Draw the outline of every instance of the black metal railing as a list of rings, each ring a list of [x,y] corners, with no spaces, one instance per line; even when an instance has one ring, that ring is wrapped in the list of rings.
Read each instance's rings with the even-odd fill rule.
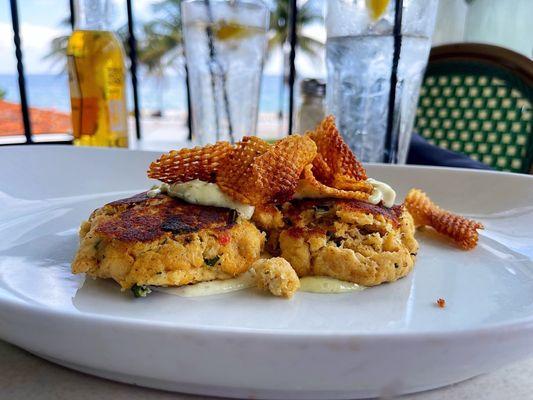
[[[127,8],[128,32],[128,53],[130,60],[130,70],[133,92],[135,122],[136,134],[137,139],[141,139],[140,116],[140,111],[138,93],[137,68],[137,48],[134,30],[134,22],[132,4],[131,0],[126,0]]]
[[[21,142],[17,141],[17,144],[64,143],[72,143],[72,140],[56,140],[36,141],[33,136],[28,101],[21,40],[18,8],[18,4],[17,0],[10,0],[10,6],[13,35],[13,39],[15,47],[15,55],[17,63],[17,71],[20,102],[25,141]],[[138,86],[137,69],[138,65],[137,54],[137,49],[134,25],[134,11],[131,0],[126,0],[128,32],[128,47],[127,51],[130,62],[130,72],[133,96],[136,137],[141,140],[140,109],[138,90]],[[295,65],[295,59],[297,40],[296,24],[297,18],[297,0],[290,0],[289,17],[289,39],[290,49],[288,82],[289,86],[288,135],[292,132],[294,108],[294,86],[296,74]],[[71,28],[74,29],[75,23],[74,0],[69,0],[70,22]],[[190,116],[191,116],[190,101],[187,101],[188,111],[189,138],[191,129]],[[187,92],[189,94],[189,80],[186,78]],[[0,143],[0,145],[5,144],[14,144],[12,143]]]
[[[15,48],[15,54],[17,62],[17,68],[19,92],[21,107],[24,130],[27,145],[33,143],[27,98],[26,86],[24,70],[20,32],[18,8],[17,1],[15,0],[10,1],[11,16],[13,32],[13,37]]]
[[[290,46],[289,61],[289,75],[288,79],[289,91],[289,103],[288,126],[288,135],[292,135],[294,118],[293,114],[294,106],[294,87],[296,74],[295,65],[295,61],[297,41],[297,0],[291,0],[289,6],[289,42]]]

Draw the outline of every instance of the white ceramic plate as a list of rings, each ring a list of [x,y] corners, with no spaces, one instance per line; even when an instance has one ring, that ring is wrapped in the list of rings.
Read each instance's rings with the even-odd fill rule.
[[[151,387],[210,395],[257,398],[329,399],[355,398],[420,391],[460,381],[533,354],[533,177],[500,173],[401,166],[369,165],[368,174],[396,186],[401,199],[413,185],[424,189],[442,206],[474,217],[486,224],[477,249],[465,252],[429,233],[418,234],[421,246],[415,271],[404,280],[359,292],[334,295],[299,293],[290,301],[264,295],[253,289],[229,294],[198,298],[181,298],[157,292],[144,299],[133,299],[129,292],[121,293],[113,282],[91,280],[69,274],[69,264],[77,247],[77,226],[92,210],[109,201],[144,190],[150,185],[144,172],[157,153],[50,146],[0,148],[0,337],[47,359],[95,375]],[[446,309],[435,307],[436,299],[446,298]]]

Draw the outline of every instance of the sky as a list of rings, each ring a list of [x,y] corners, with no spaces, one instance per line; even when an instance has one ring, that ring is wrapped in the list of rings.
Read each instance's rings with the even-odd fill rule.
[[[60,72],[61,66],[45,59],[50,47],[50,43],[53,38],[70,33],[69,27],[61,24],[69,14],[68,0],[18,0],[19,10],[19,20],[21,28],[21,38],[23,49],[23,60],[26,73],[30,74],[55,73]],[[16,70],[9,0],[0,0],[0,74],[14,74]],[[300,55],[296,60],[298,72],[304,76],[324,76],[324,63],[310,60]],[[133,0],[134,11],[138,25],[143,20],[149,19],[152,14],[151,5],[159,0]],[[282,53],[278,51],[273,53],[265,67],[265,74],[280,74],[282,70]],[[116,16],[113,21],[117,28],[126,22],[125,0],[116,0]],[[322,26],[314,25],[306,28],[306,33],[320,40],[325,40],[325,32]]]

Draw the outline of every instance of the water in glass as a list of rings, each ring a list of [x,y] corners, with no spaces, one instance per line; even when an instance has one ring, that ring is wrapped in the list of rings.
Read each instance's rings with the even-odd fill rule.
[[[340,131],[351,148],[362,161],[373,162],[381,162],[390,149],[386,148],[386,141],[394,48],[393,28],[394,24],[394,0],[384,9],[382,15],[375,19],[376,15],[368,6],[370,2],[362,0],[330,0],[328,4],[327,26],[328,30],[327,51],[328,84],[327,97],[328,112],[334,114]],[[400,42],[400,55],[397,70],[397,83],[391,135],[395,150],[391,162],[405,162],[415,115],[419,91],[431,44],[431,38],[437,5],[437,0],[404,0]]]
[[[219,140],[237,141],[245,135],[254,135],[256,131],[260,85],[264,57],[266,49],[266,31],[268,20],[268,9],[259,1],[212,1],[190,1],[182,3],[183,31],[187,64],[189,72],[193,119],[193,139],[200,144],[212,143]]]

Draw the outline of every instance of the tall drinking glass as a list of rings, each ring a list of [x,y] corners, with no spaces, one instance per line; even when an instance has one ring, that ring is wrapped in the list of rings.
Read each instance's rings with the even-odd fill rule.
[[[245,135],[254,135],[256,131],[261,77],[267,41],[266,35],[269,19],[269,11],[265,4],[258,0],[190,0],[182,2],[181,8],[183,32],[190,87],[193,129],[193,140],[200,144],[212,143],[219,140],[238,141]]]
[[[431,45],[431,37],[435,23],[438,0],[328,0],[326,23],[327,27],[327,59],[328,77],[327,102],[328,112],[334,114],[340,131],[351,148],[362,161],[375,162],[405,163],[415,116],[419,92]]]

